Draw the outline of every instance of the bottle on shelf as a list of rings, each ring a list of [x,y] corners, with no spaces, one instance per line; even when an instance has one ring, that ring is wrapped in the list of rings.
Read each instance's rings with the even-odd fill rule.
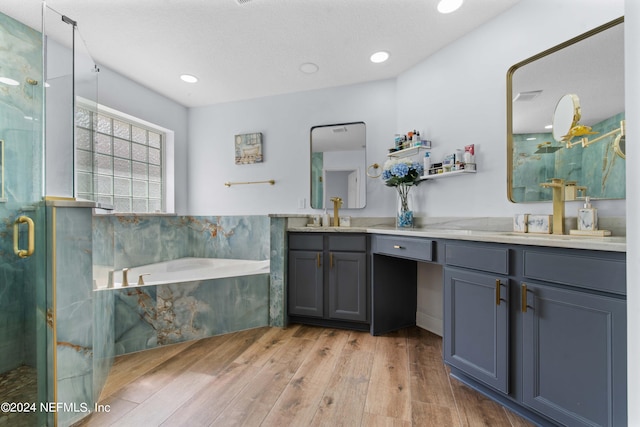
[[[428,175],[431,167],[431,162],[430,153],[427,151],[425,154],[423,162],[424,162],[424,175]]]

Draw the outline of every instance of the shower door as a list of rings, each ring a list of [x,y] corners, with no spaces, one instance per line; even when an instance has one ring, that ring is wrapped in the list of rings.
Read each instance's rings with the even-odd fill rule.
[[[48,401],[47,346],[47,286],[46,275],[45,210],[43,204],[44,187],[43,108],[42,38],[40,33],[0,13],[0,258],[0,402],[3,406],[0,411],[0,425],[23,426],[45,425],[47,414],[40,412],[40,402]]]

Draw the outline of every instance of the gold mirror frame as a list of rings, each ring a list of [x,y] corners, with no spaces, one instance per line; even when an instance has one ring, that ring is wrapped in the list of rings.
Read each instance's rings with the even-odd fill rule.
[[[524,66],[568,47],[602,32],[624,23],[624,17],[620,17],[557,45],[528,58],[510,67],[507,73],[507,89],[506,94],[507,116],[506,124],[507,128],[507,193],[509,201],[515,203],[513,192],[513,170],[514,166],[513,159],[514,142],[513,135],[513,103],[514,99],[512,78],[515,72]],[[624,140],[620,141],[617,137],[613,144],[614,152],[620,157],[625,158],[624,149],[619,147],[621,143],[624,147]],[[546,200],[546,199],[539,202],[550,202],[552,199]],[[550,118],[553,112],[550,112]]]

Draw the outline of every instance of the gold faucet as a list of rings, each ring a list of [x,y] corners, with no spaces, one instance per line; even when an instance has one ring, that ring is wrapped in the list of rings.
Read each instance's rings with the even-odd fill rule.
[[[565,210],[565,180],[554,177],[550,183],[540,183],[540,186],[544,188],[552,188],[553,204],[553,221],[552,230],[553,234],[564,234]]]
[[[123,277],[121,286],[124,287],[129,286],[128,279],[128,274],[129,268],[123,268],[122,273],[123,271]]]
[[[333,197],[330,199],[333,203],[334,211],[334,216],[333,223],[334,227],[338,227],[340,224],[339,216],[338,211],[342,204],[342,199],[339,197]]]

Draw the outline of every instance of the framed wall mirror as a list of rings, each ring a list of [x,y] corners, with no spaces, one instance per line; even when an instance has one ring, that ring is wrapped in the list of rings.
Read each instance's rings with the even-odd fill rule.
[[[347,123],[317,126],[312,127],[310,132],[311,154],[311,207],[317,209],[327,209],[333,206],[330,198],[339,197],[343,200],[342,209],[357,209],[364,208],[366,204],[366,127],[364,122]]]
[[[512,66],[507,72],[507,176],[509,200],[516,203],[552,201],[552,190],[539,185],[554,178],[564,179],[567,184],[566,200],[579,199],[588,196],[593,199],[625,199],[625,173],[624,138],[615,133],[592,144],[568,144],[554,127],[562,123],[556,111],[565,110],[568,100],[579,99],[579,122],[571,117],[561,120],[570,124],[572,130],[582,129],[589,132],[586,136],[592,138],[603,136],[624,124],[624,19],[621,17]]]

